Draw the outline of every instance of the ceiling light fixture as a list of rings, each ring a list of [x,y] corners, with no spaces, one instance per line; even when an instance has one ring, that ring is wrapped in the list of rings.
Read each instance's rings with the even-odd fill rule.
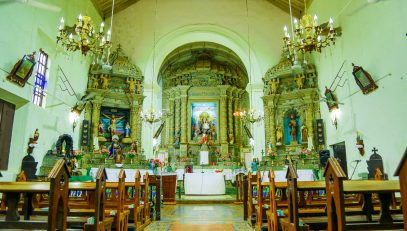
[[[319,25],[318,22],[318,15],[310,16],[307,12],[306,0],[304,0],[305,12],[304,16],[298,21],[295,17],[293,21],[291,5],[291,0],[289,0],[291,32],[293,36],[292,39],[289,32],[287,26],[284,27],[284,32],[285,34],[283,40],[284,42],[283,49],[288,52],[290,56],[295,60],[298,53],[312,52],[315,51],[321,52],[322,49],[328,46],[335,44],[335,40],[337,36],[337,33],[333,26],[333,20],[331,17],[329,21],[330,22]]]

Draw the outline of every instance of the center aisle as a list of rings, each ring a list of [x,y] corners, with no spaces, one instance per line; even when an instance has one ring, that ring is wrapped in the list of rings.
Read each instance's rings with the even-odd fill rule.
[[[246,221],[243,220],[243,205],[227,204],[203,204],[197,205],[181,204],[179,205],[165,205],[161,212],[161,221],[154,222],[146,228],[146,231],[175,231],[182,230],[221,231],[251,231],[255,229],[250,228]]]

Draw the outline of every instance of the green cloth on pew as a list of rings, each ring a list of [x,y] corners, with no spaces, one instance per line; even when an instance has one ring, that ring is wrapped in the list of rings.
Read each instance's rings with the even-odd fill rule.
[[[93,181],[93,180],[92,176],[86,175],[84,176],[71,176],[70,180],[68,181],[73,182],[86,182]]]

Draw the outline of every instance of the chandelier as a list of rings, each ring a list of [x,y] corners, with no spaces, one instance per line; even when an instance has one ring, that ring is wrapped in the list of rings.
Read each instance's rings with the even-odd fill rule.
[[[141,120],[150,124],[152,124],[158,122],[162,120],[164,116],[169,116],[170,114],[169,113],[165,111],[161,112],[156,112],[153,108],[154,92],[153,85],[153,81],[155,74],[155,66],[156,38],[156,31],[154,28],[153,45],[153,61],[152,66],[151,87],[151,104],[150,108],[146,111],[144,112],[140,112],[140,116]],[[157,2],[156,0],[155,7],[155,22],[156,24],[157,14]]]
[[[239,118],[245,123],[253,123],[260,122],[264,117],[262,112],[255,109],[251,109],[248,111],[237,111],[233,113],[234,116]]]
[[[333,20],[331,17],[329,21],[330,22],[319,25],[317,15],[312,16],[306,13],[306,0],[304,0],[305,10],[305,14],[299,21],[294,17],[294,27],[291,22],[291,29],[293,35],[292,39],[288,30],[287,26],[284,27],[284,32],[285,34],[283,40],[284,44],[283,47],[284,51],[288,51],[290,55],[298,53],[312,52],[314,51],[321,52],[322,49],[328,46],[335,44],[335,40],[337,35],[336,31],[333,26]],[[290,12],[290,17],[292,22],[291,0],[289,0]]]
[[[113,18],[114,4],[114,0],[113,0],[112,5],[112,15],[110,23],[110,27],[105,34],[105,25],[103,21],[97,29],[93,24],[92,20],[90,16],[80,14],[76,20],[76,23],[72,26],[66,26],[65,22],[63,17],[61,18],[59,27],[58,28],[57,43],[59,43],[68,51],[73,51],[71,52],[79,51],[85,56],[90,52],[94,57],[97,62],[101,62],[104,56],[108,57],[110,55],[111,41],[112,24]]]
[[[234,116],[239,118],[246,124],[253,124],[257,122],[260,122],[263,118],[263,113],[251,107],[248,111],[244,110],[242,111],[238,110],[233,113]],[[247,36],[248,46],[249,66],[249,74],[248,72],[249,78],[250,90],[251,104],[253,104],[254,103],[253,98],[252,86],[251,73],[252,69],[251,64],[251,55],[250,36],[249,15],[248,8],[248,4],[247,0],[246,1],[246,6],[247,26]]]

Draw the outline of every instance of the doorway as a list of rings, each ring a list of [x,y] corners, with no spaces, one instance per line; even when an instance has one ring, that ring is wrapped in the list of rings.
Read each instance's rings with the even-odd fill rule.
[[[15,108],[15,105],[0,99],[0,170],[7,170],[8,166],[9,156],[11,141],[13,124]]]
[[[345,174],[349,177],[348,172],[347,165],[346,152],[346,148],[344,140],[343,142],[342,142],[332,145],[331,146],[333,150],[334,156],[338,161]]]

